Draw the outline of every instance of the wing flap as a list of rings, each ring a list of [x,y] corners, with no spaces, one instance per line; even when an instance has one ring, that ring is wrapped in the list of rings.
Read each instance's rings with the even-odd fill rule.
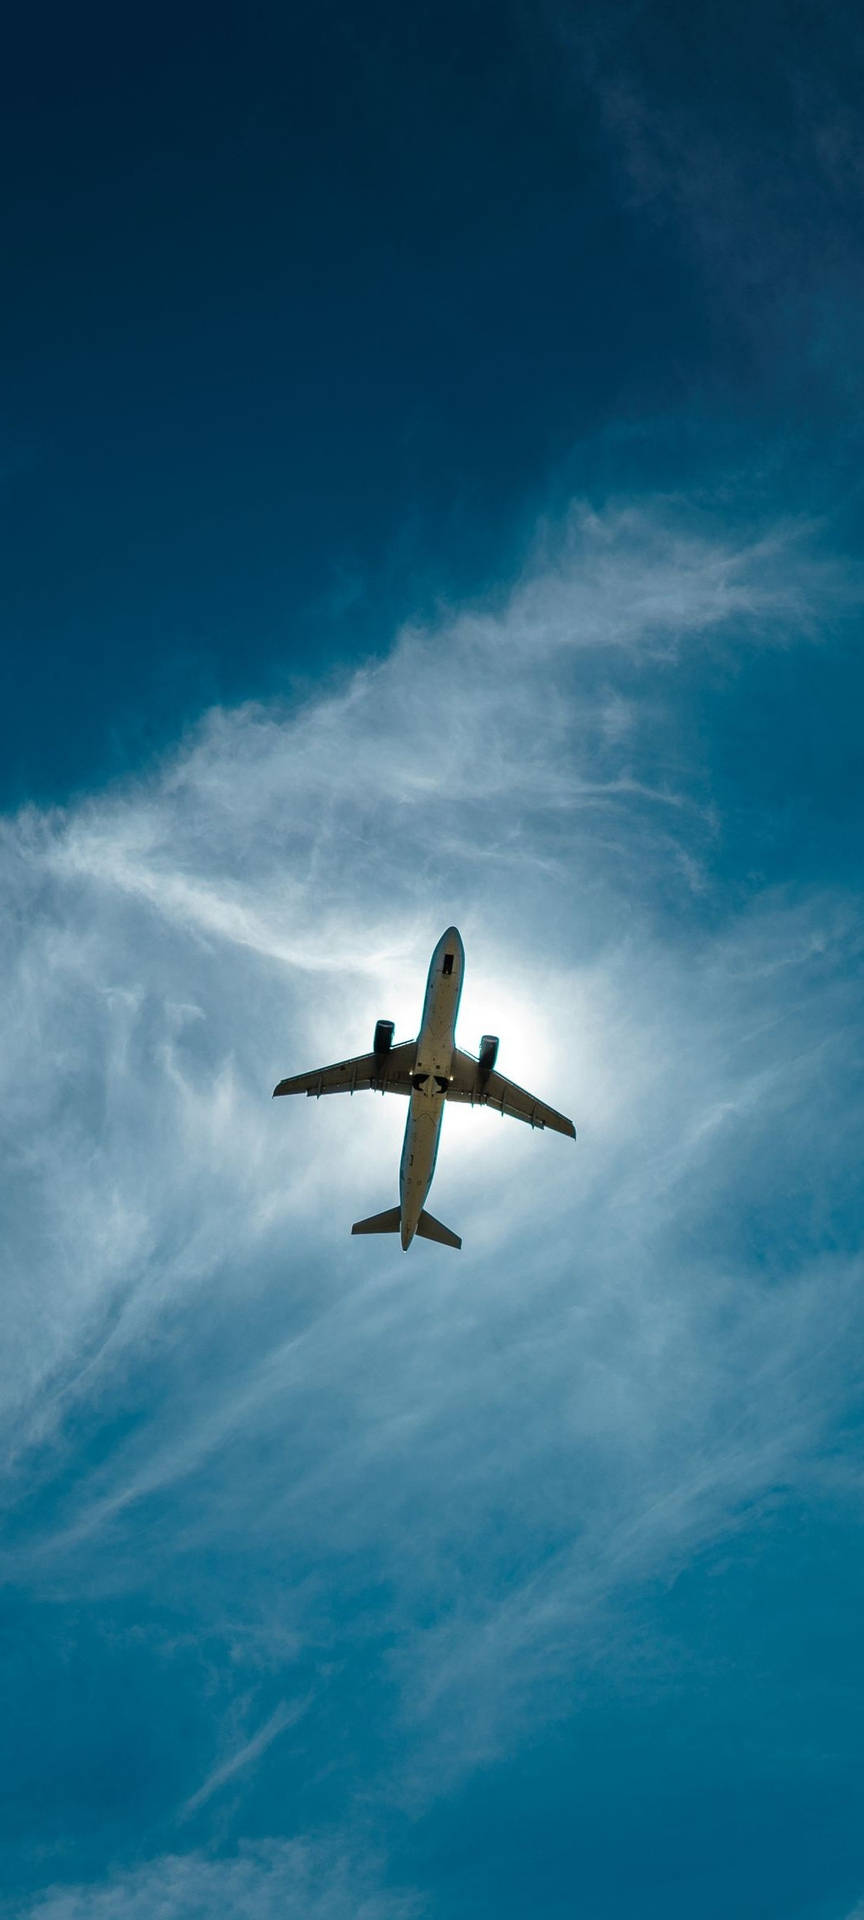
[[[455,1050],[453,1064],[453,1076],[445,1098],[463,1103],[489,1106],[505,1115],[519,1119],[535,1128],[553,1130],[575,1139],[576,1131],[572,1121],[496,1071],[483,1072],[477,1060],[460,1050]]]
[[[370,1090],[411,1094],[411,1075],[416,1055],[416,1041],[390,1048],[385,1054],[371,1053],[284,1079],[274,1089],[274,1096],[304,1093],[309,1097],[319,1097],[324,1094]]]

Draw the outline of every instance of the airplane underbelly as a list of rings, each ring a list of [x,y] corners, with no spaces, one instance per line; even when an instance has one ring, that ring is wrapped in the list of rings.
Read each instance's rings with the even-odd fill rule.
[[[446,1093],[452,1077],[455,1027],[464,969],[464,952],[458,930],[451,927],[439,942],[432,957],[412,1077],[413,1083],[400,1171],[401,1226],[404,1248],[415,1232],[434,1173]]]
[[[435,1097],[416,1091],[412,1095],[400,1171],[400,1191],[403,1213],[413,1217],[416,1222],[430,1186],[437,1156],[444,1101],[442,1096]]]

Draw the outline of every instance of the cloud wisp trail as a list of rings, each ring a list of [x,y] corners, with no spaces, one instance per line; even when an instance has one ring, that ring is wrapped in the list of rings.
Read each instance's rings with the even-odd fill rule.
[[[284,1731],[298,1723],[309,1706],[309,1700],[295,1703],[280,1702],[255,1734],[230,1753],[226,1759],[216,1766],[186,1803],[181,1815],[186,1818],[200,1810],[213,1795],[218,1792],[241,1771],[252,1766]]]
[[[363,1724],[363,1799],[380,1820],[414,1818],[487,1764],[500,1764],[604,1683],[656,1684],[671,1654],[651,1628],[656,1597],[703,1557],[771,1518],[790,1494],[841,1499],[862,1327],[857,1219],[861,936],[857,886],[763,878],[764,820],[754,820],[745,879],[724,869],[724,846],[747,801],[718,775],[696,695],[746,681],[752,662],[820,646],[857,600],[854,575],[824,558],[817,530],[779,526],[730,543],[669,502],[574,517],[499,609],[449,615],[299,709],[253,706],[213,713],[150,774],[53,814],[26,813],[4,822],[2,1130],[8,1172],[5,1254],[15,1276],[3,1351],[2,1497],[11,1577],[45,1607],[134,1610],[119,1637],[161,1672],[211,1642],[207,1733],[184,1761],[156,1823],[230,1821],[233,1802],[259,1806],[258,1833],[275,1833],[266,1778],[307,1755],[292,1787],[298,1806],[327,1773],[333,1693],[344,1742]],[[460,1036],[501,1033],[503,1069],[576,1115],[580,1146],[565,1164],[552,1141],[478,1112],[448,1115],[438,1182],[466,1243],[459,1272],[433,1249],[412,1263],[348,1239],[350,1219],[388,1203],[403,1116],[371,1098],[276,1112],[268,1095],[279,1074],[366,1047],[381,1014],[413,1033],[429,941],[455,919],[469,958]],[[235,1910],[291,1910],[298,1860],[272,1848],[219,1864],[164,1852],[93,1896],[93,1913],[136,1915],[158,1891],[167,1915],[183,1914],[185,1875]],[[358,1844],[352,1787],[328,1812],[337,1862]],[[73,1920],[85,1895],[74,1885],[45,1895],[32,1920]],[[282,1701],[251,1737],[237,1698]],[[351,1912],[339,1872],[310,1914]],[[372,1890],[368,1913],[401,1917],[411,1898]],[[182,1635],[161,1619],[167,1593],[185,1621]]]

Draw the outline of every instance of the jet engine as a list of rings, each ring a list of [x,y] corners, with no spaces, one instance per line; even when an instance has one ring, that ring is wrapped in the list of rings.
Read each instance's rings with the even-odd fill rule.
[[[479,1053],[479,1065],[481,1073],[490,1073],[495,1065],[499,1044],[499,1037],[491,1035],[484,1035],[481,1039]]]
[[[374,1033],[373,1050],[376,1055],[383,1055],[389,1052],[392,1044],[395,1027],[395,1023],[385,1020],[379,1020],[376,1025]]]

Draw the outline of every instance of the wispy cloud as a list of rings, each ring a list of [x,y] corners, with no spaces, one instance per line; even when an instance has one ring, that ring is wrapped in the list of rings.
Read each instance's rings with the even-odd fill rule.
[[[638,1671],[644,1595],[793,1486],[840,1485],[838,1425],[856,1389],[862,1310],[858,1245],[841,1230],[858,1190],[860,912],[851,888],[773,887],[717,874],[725,814],[683,699],[695,668],[813,642],[855,600],[855,577],[823,556],[817,530],[784,526],[729,543],[665,501],[649,510],[577,515],[559,541],[540,541],[535,571],[499,610],[448,615],[300,711],[257,707],[214,713],[150,776],[55,815],[26,814],[4,825],[2,1126],[9,1183],[4,1246],[13,1276],[2,1359],[9,1573],[51,1603],[182,1592],[193,1625],[219,1637],[210,1737],[163,1814],[217,1818],[220,1790],[239,1778],[251,1799],[292,1743],[255,1765],[298,1714],[281,1704],[252,1736],[233,1698],[249,1699],[268,1659],[270,1697],[299,1693],[310,1748],[333,1673],[371,1663],[388,1704],[386,1727],[363,1772],[368,1798],[415,1811],[461,1773],[505,1752],[601,1670]],[[437,1206],[465,1235],[461,1259],[350,1242],[349,1221],[394,1196],[402,1112],[372,1099],[294,1106],[268,1098],[279,1074],[366,1045],[381,1013],[412,1033],[430,944],[451,917],[463,927],[469,959],[460,1033],[501,1032],[504,1068],[577,1116],[579,1147],[472,1112],[447,1114]],[[46,1894],[32,1920],[183,1912],[195,1896],[209,1911],[341,1915],[342,1880],[304,1906],[292,1880],[300,1855],[275,1845],[225,1862],[173,1855],[101,1889]],[[370,1916],[408,1909],[371,1892]]]
[[[761,1074],[730,1077],[711,1032],[759,1020],[757,980],[775,961],[805,978],[813,941],[839,938],[836,904],[801,911],[770,904],[701,955],[695,981],[645,932],[658,884],[682,912],[703,890],[719,825],[697,763],[659,771],[658,702],[674,702],[674,658],[684,645],[805,641],[818,612],[849,589],[796,531],[764,532],[732,549],[681,529],[670,509],[579,515],[499,615],[456,616],[434,633],[403,635],[392,657],[296,715],[255,709],[216,714],[153,779],[59,815],[7,823],[5,865],[16,913],[8,920],[4,1065],[6,1146],[21,1203],[13,1209],[8,1254],[27,1270],[6,1347],[16,1440],[47,1429],[170,1304],[302,1217],[314,1218],[323,1179],[314,1118],[291,1116],[291,1163],[286,1177],[283,1115],[269,1111],[265,1094],[284,1067],[362,1043],[386,995],[402,1031],[414,1030],[417,969],[438,918],[459,912],[472,937],[465,1023],[501,1023],[511,1072],[545,1076],[551,1098],[572,1084],[589,1133],[610,1099],[605,1059],[627,1047],[608,1124],[624,1129],[649,1083],[655,1114],[689,1019],[693,1072],[651,1177],[666,1194],[706,1133],[789,1077],[788,1036],[765,1042]],[[574,909],[559,909],[529,958],[507,924],[514,886],[525,909],[565,887]],[[369,1184],[379,1156],[345,1113],[327,1113],[348,1184]],[[488,1134],[476,1127],[459,1152],[480,1152]],[[525,1146],[495,1141],[501,1167]],[[702,1015],[691,999],[713,977]],[[660,1008],[674,1003],[674,1036]],[[382,1139],[397,1122],[381,1112]]]
[[[233,1858],[215,1860],[202,1853],[166,1854],[103,1884],[55,1887],[21,1911],[22,1920],[156,1920],[189,1920],[193,1914],[218,1914],[228,1920],[418,1920],[424,1905],[416,1895],[387,1890],[375,1891],[375,1867],[361,1857],[341,1857],[297,1843],[267,1841],[241,1848]]]
[[[682,529],[668,509],[578,515],[499,615],[454,616],[435,632],[404,634],[391,657],[295,715],[251,708],[214,714],[154,778],[56,816],[27,815],[5,826],[7,1024],[2,1065],[8,1161],[19,1193],[8,1254],[27,1266],[19,1344],[10,1328],[9,1404],[51,1376],[59,1394],[163,1300],[161,1274],[169,1247],[173,1282],[207,1272],[216,1247],[248,1242],[251,1223],[288,1215],[311,1175],[304,1145],[302,1182],[280,1179],[279,1133],[260,1096],[291,1058],[345,1049],[344,998],[356,1004],[358,1044],[385,989],[405,1030],[415,1021],[413,971],[429,938],[429,900],[488,930],[484,951],[502,950],[503,896],[516,883],[524,901],[563,887],[582,895],[576,952],[610,939],[623,889],[634,912],[663,878],[680,900],[701,892],[718,822],[696,766],[667,767],[656,751],[658,703],[674,698],[674,658],[683,645],[791,642],[847,587],[793,530],[728,545]],[[544,933],[545,964],[567,968],[568,915]],[[246,1203],[226,1226],[225,1191]]]
[[[864,189],[859,143],[852,136],[864,65],[855,10],[839,8],[830,37],[821,32],[819,10],[803,8],[792,17],[781,0],[754,13],[731,6],[706,12],[693,34],[686,26],[676,33],[673,57],[650,9],[625,5],[595,10],[556,5],[548,11],[553,31],[569,52],[575,82],[600,112],[621,176],[621,190],[643,217],[679,235],[709,283],[716,308],[743,333],[765,366],[794,349],[795,378],[799,378],[802,336],[818,347],[821,374],[828,358],[834,379],[860,379],[860,353],[854,333],[862,292],[858,238]],[[824,352],[833,312],[835,354]]]
[[[297,1703],[280,1703],[255,1734],[232,1751],[208,1776],[186,1803],[182,1811],[185,1818],[199,1810],[217,1792],[241,1771],[252,1766],[283,1731],[297,1724],[307,1709],[308,1700]]]

